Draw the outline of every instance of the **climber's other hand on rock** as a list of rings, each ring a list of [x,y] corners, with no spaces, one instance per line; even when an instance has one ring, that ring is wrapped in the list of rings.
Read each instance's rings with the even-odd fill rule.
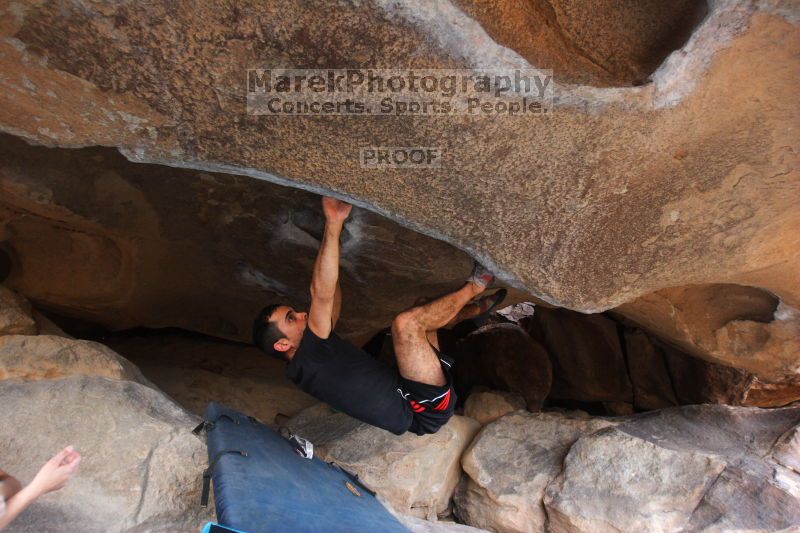
[[[352,205],[337,199],[329,197],[324,197],[322,201],[323,209],[326,219],[330,222],[342,223],[348,217],[352,209]]]

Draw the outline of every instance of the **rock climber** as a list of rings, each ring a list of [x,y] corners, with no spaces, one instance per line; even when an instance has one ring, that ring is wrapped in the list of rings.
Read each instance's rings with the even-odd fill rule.
[[[337,199],[323,198],[322,205],[326,221],[324,234],[313,269],[310,291],[311,301],[308,312],[301,312],[288,305],[278,304],[265,307],[254,321],[253,343],[266,353],[287,362],[286,375],[304,391],[334,408],[362,421],[399,435],[408,431],[420,435],[437,432],[453,415],[456,399],[450,372],[452,360],[440,352],[436,332],[456,318],[462,310],[493,281],[493,275],[477,263],[466,283],[458,290],[402,312],[392,321],[391,334],[397,365],[397,369],[374,358],[361,349],[339,337],[334,330],[341,310],[341,292],[339,281],[340,233],[353,206]],[[494,308],[506,291],[481,298],[470,305],[480,313]]]

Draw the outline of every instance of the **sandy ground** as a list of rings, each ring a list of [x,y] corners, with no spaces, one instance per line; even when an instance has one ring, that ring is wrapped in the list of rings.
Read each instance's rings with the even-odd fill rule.
[[[196,335],[177,333],[146,333],[139,334],[109,335],[101,341],[140,367],[143,374],[177,402],[193,413],[201,416],[208,402],[213,400],[255,417],[274,428],[274,416],[279,412],[290,416],[317,402],[284,377],[285,365],[249,346]]]

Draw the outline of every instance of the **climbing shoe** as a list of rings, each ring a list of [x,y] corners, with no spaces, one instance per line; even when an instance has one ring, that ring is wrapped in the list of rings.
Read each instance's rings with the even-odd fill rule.
[[[476,325],[481,326],[486,323],[491,312],[497,308],[504,300],[507,294],[507,290],[504,287],[492,294],[481,298],[474,302],[475,304],[479,306],[479,313],[472,319]]]
[[[486,268],[476,261],[474,264],[473,269],[467,281],[485,288],[489,286],[494,279],[494,275]]]

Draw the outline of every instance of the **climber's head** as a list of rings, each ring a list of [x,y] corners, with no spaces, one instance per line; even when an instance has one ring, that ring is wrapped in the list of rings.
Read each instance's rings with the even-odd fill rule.
[[[279,304],[264,307],[257,317],[253,326],[253,343],[268,355],[284,360],[290,360],[296,349],[299,345],[306,327],[308,312],[298,312],[290,306]]]

